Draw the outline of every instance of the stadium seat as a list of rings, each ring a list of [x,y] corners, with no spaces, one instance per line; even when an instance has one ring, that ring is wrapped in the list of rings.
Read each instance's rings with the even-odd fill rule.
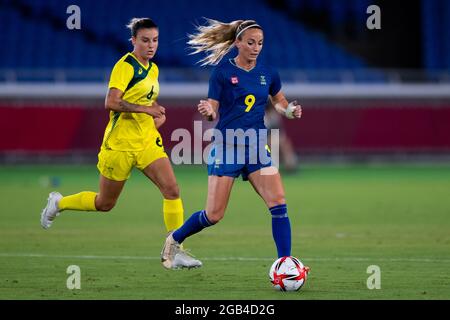
[[[19,33],[29,34],[35,49],[32,55],[27,56],[13,55],[5,50],[1,51],[0,56],[5,68],[53,68],[57,69],[110,68],[126,50],[131,50],[129,30],[125,28],[131,17],[151,16],[160,27],[160,38],[159,51],[155,59],[161,68],[182,68],[195,66],[197,61],[203,56],[187,56],[187,33],[193,32],[195,24],[204,23],[203,16],[228,21],[243,18],[257,20],[265,29],[265,47],[260,59],[278,68],[297,68],[305,70],[323,70],[351,68],[364,68],[365,64],[357,57],[332,43],[320,33],[304,27],[301,23],[291,20],[283,13],[273,9],[257,0],[242,1],[238,0],[209,0],[189,2],[177,0],[155,4],[130,1],[80,0],[76,3],[81,9],[81,31],[66,29],[65,25],[68,15],[65,9],[74,2],[70,0],[19,0],[4,2],[0,17],[3,32],[1,38],[7,47],[19,44],[25,48],[14,48],[14,52],[23,52],[28,44],[15,41],[13,37]],[[349,11],[366,3],[366,0],[339,1],[340,5],[335,5],[336,1],[323,0],[317,1],[285,1],[293,10],[311,9],[328,11],[334,23],[341,24]],[[170,77],[177,81],[182,79],[182,73]],[[47,58],[55,50],[59,52],[51,59]]]

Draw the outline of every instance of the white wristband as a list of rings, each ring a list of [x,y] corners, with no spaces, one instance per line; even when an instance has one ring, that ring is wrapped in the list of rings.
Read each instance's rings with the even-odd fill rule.
[[[285,116],[289,119],[294,119],[294,114],[293,114],[296,108],[296,105],[294,105],[294,102],[290,102],[287,107],[285,111]]]

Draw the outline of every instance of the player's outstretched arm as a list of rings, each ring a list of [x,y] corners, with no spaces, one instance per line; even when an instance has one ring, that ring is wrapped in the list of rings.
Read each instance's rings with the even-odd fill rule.
[[[271,96],[270,99],[272,103],[272,104],[278,113],[285,115],[287,118],[292,119],[297,118],[301,118],[302,114],[302,109],[301,104],[300,106],[296,100],[295,100],[289,103],[282,92],[280,90],[275,96]]]
[[[151,116],[156,117],[161,117],[165,112],[165,108],[155,104],[151,106],[144,106],[130,103],[122,99],[123,93],[122,91],[116,88],[110,88],[106,97],[105,102],[105,109],[115,111],[122,112],[141,113],[145,113]]]
[[[217,118],[217,114],[219,105],[218,101],[213,99],[210,99],[206,100],[200,100],[200,102],[198,105],[198,109],[199,113],[208,118],[208,121],[213,121]]]

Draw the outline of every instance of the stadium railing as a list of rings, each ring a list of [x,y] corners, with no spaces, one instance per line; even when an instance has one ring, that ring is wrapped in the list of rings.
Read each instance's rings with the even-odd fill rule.
[[[419,157],[438,157],[448,159],[450,155],[450,83],[447,72],[439,72],[440,76],[431,78],[427,82],[401,81],[406,78],[420,78],[420,74],[398,72],[396,77],[390,77],[390,81],[379,83],[359,81],[345,81],[330,83],[325,82],[283,81],[283,91],[289,99],[298,99],[304,108],[304,118],[301,122],[282,119],[284,128],[292,140],[296,151],[302,158],[318,156],[327,159],[360,159],[388,158],[413,159]],[[7,138],[0,140],[0,163],[49,162],[61,160],[70,162],[95,161],[109,114],[104,108],[104,99],[107,89],[107,70],[94,72],[88,76],[100,77],[98,81],[67,81],[65,77],[43,81],[25,81],[17,74],[15,79],[10,73],[8,81],[0,81],[0,135]],[[168,120],[161,130],[168,153],[177,142],[171,138],[176,129],[185,129],[194,135],[193,122],[201,119],[196,110],[198,100],[207,96],[208,80],[197,74],[197,79],[189,82],[162,81],[159,102],[167,108]],[[207,129],[209,124],[203,122],[203,129]]]

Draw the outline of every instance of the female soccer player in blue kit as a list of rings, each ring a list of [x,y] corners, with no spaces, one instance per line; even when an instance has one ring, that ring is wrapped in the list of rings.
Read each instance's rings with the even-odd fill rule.
[[[201,62],[205,65],[216,65],[209,82],[208,100],[201,100],[198,106],[198,111],[210,120],[215,120],[219,114],[219,120],[216,128],[222,135],[224,143],[215,142],[208,165],[208,195],[205,209],[194,213],[182,226],[167,236],[161,256],[164,268],[171,268],[175,255],[179,251],[180,245],[186,238],[217,223],[223,218],[233,184],[235,178],[242,174],[244,180],[249,180],[256,191],[264,200],[272,215],[272,232],[279,257],[291,256],[291,231],[284,191],[280,175],[270,162],[270,151],[264,143],[265,151],[258,142],[261,138],[260,129],[264,129],[264,110],[269,96],[272,103],[276,110],[291,119],[301,117],[303,108],[295,102],[288,103],[281,90],[281,82],[277,72],[256,60],[263,46],[263,34],[262,27],[252,20],[240,20],[229,23],[208,19],[208,26],[198,26],[196,34],[190,36],[189,44],[195,53],[204,52],[208,54]],[[257,138],[253,143],[247,141],[238,143],[228,138],[226,130],[254,130]],[[231,152],[246,159],[243,163],[229,162],[227,155]],[[220,61],[235,45],[239,54],[233,59]],[[264,162],[260,157],[261,151],[269,156],[269,161]],[[249,155],[256,149],[258,156],[255,162]],[[222,152],[222,157],[217,156]]]

